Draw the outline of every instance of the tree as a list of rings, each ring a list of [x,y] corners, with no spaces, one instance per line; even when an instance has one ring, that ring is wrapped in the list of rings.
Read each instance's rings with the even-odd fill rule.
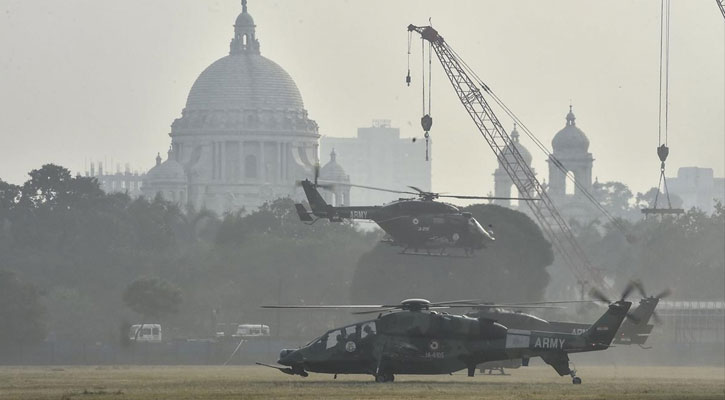
[[[157,320],[166,315],[178,312],[182,299],[181,290],[170,282],[162,279],[153,277],[149,278],[144,277],[136,280],[129,284],[123,294],[123,301],[129,308],[147,318],[153,318]]]
[[[33,285],[21,282],[12,271],[0,270],[0,347],[10,347],[15,345],[30,344],[38,342],[44,339],[46,334],[43,320],[44,310],[40,302],[41,295],[38,289]]]
[[[44,206],[52,208],[59,206],[67,207],[87,205],[88,201],[104,196],[95,178],[84,177],[78,176],[74,178],[68,169],[54,164],[45,164],[39,169],[33,170],[29,173],[30,179],[22,186],[22,202],[37,207]]]
[[[0,179],[0,216],[3,210],[8,210],[15,206],[19,200],[21,194],[19,186],[8,183]]]
[[[523,213],[495,205],[481,204],[467,207],[462,210],[469,212],[482,224],[491,226],[496,240],[470,257],[416,257],[397,254],[399,249],[382,243],[360,258],[352,283],[352,301],[356,303],[396,303],[405,298],[424,297],[433,300],[445,300],[453,298],[481,298],[493,301],[533,301],[540,300],[549,281],[549,275],[545,268],[553,262],[553,252],[551,246],[535,223]]]
[[[630,202],[633,196],[631,190],[624,183],[613,181],[603,183],[595,182],[592,186],[592,194],[602,206],[610,212],[620,215],[625,214],[631,210]]]
[[[657,208],[668,208],[670,204],[667,204],[667,196],[657,188],[653,187],[644,193],[639,192],[636,196],[636,204],[642,208],[654,208],[655,204],[655,199],[657,196]],[[683,201],[677,194],[669,193],[672,208],[681,208],[683,204]]]

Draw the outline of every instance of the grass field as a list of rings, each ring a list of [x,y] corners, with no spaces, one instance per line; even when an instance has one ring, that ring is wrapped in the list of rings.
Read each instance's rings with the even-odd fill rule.
[[[54,399],[111,400],[134,399],[411,399],[693,399],[725,399],[725,369],[712,367],[620,367],[580,366],[578,372],[584,381],[582,385],[572,385],[569,377],[559,377],[549,366],[535,366],[513,370],[509,376],[478,375],[472,379],[461,373],[450,376],[396,376],[395,383],[375,384],[370,376],[340,376],[334,381],[330,375],[314,374],[307,378],[287,376],[271,369],[251,366],[209,367],[0,367],[0,399]]]

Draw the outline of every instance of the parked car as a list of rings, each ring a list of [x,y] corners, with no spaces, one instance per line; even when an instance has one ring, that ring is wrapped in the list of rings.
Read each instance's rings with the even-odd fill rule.
[[[129,334],[129,340],[132,342],[142,342],[159,343],[162,341],[161,324],[135,324],[130,327]]]
[[[239,324],[236,333],[231,336],[236,337],[257,337],[270,336],[270,330],[269,326],[261,324]]]

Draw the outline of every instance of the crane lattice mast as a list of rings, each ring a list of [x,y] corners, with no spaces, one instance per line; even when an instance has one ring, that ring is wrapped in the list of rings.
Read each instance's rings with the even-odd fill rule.
[[[407,30],[419,33],[423,39],[429,41],[461,102],[502,166],[513,182],[521,197],[537,198],[541,200],[527,202],[540,227],[580,284],[587,282],[594,285],[603,285],[602,277],[589,261],[579,245],[565,220],[559,212],[532,170],[525,161],[484,97],[482,91],[489,92],[489,88],[482,82],[480,88],[469,75],[464,67],[465,63],[460,59],[434,28],[427,26],[419,27],[410,24]],[[508,155],[504,155],[504,149],[509,149]]]

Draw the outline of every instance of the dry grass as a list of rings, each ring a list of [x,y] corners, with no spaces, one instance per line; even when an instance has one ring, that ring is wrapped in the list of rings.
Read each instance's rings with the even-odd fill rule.
[[[725,399],[725,369],[713,367],[620,367],[579,366],[579,374],[583,380],[583,385],[572,385],[569,377],[559,377],[549,366],[534,366],[511,371],[511,376],[479,376],[469,378],[463,374],[448,376],[396,376],[396,382],[391,384],[375,384],[370,376],[341,376],[335,381],[328,375],[314,374],[307,378],[288,376],[264,367],[136,367],[0,367],[0,399],[54,399],[111,400],[134,399],[359,399],[640,399]]]

